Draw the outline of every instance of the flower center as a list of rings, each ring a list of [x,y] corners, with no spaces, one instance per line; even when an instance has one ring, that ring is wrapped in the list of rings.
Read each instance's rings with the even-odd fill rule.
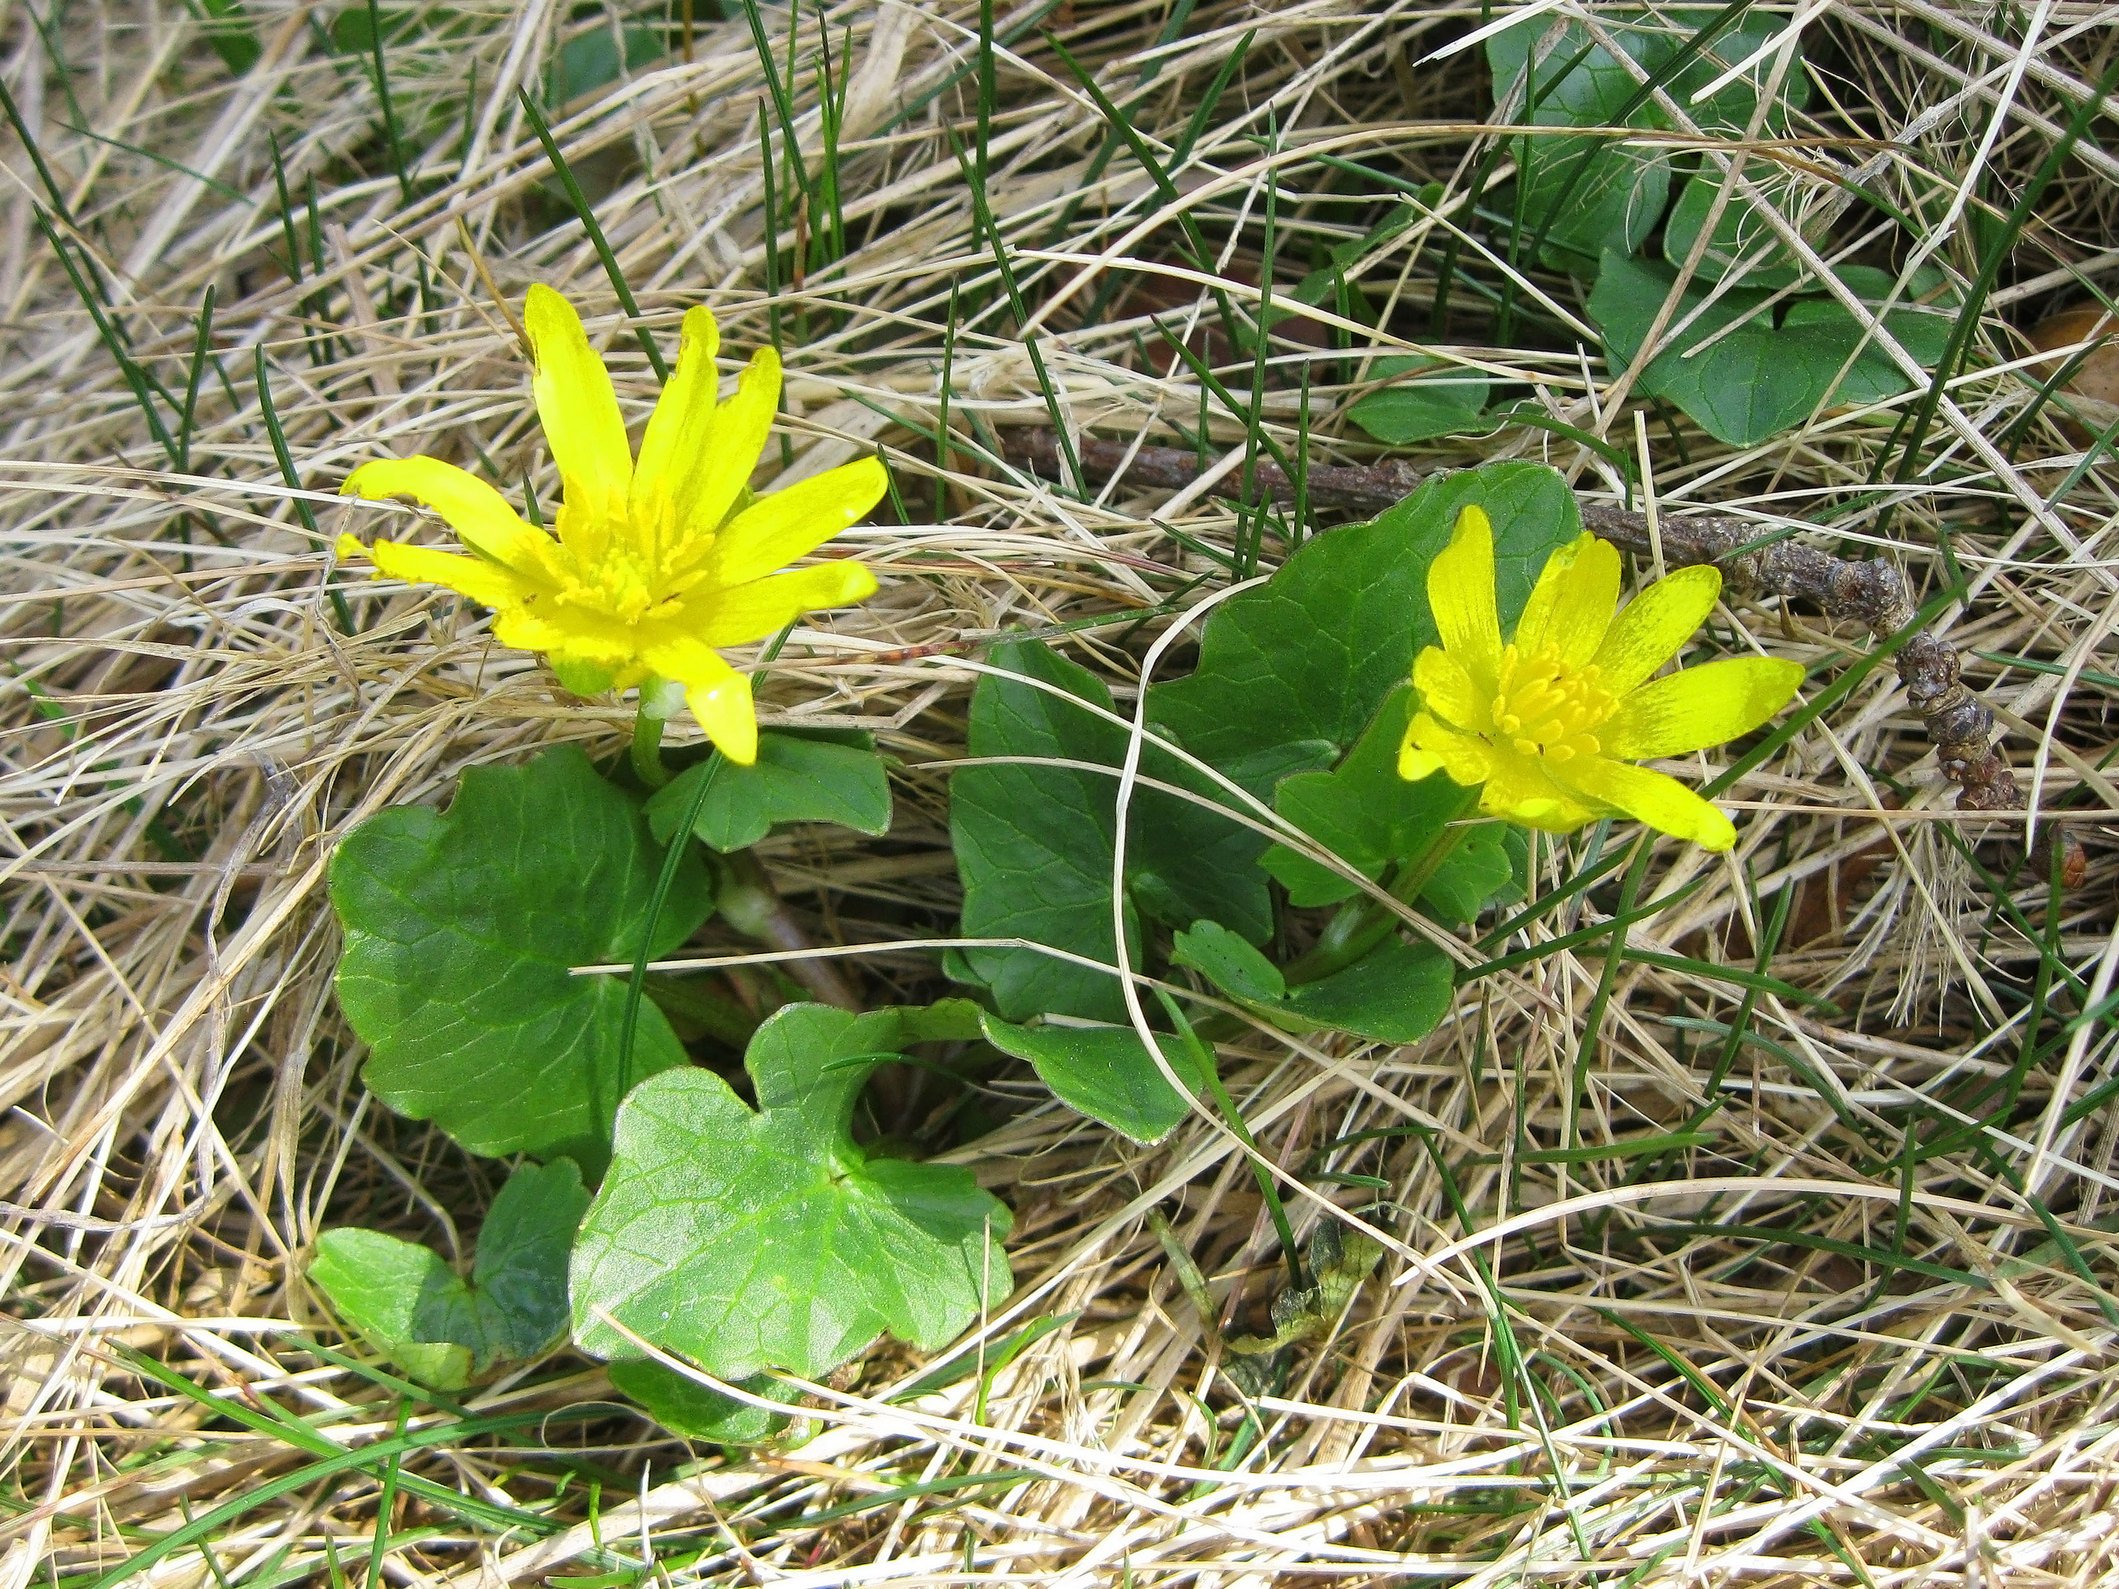
[[[1600,743],[1594,732],[1612,712],[1616,700],[1602,684],[1598,668],[1593,663],[1569,669],[1552,649],[1525,656],[1513,642],[1503,649],[1491,712],[1495,737],[1508,739],[1520,753],[1559,762],[1599,753]]]
[[[629,625],[636,624],[672,596],[670,573],[658,558],[642,554],[624,529],[602,536],[594,555],[569,551],[565,578],[557,595],[559,601]]]

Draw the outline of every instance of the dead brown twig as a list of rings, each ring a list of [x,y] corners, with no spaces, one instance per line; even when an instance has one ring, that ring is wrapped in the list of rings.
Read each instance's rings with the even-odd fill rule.
[[[1646,516],[1607,505],[1583,504],[1584,526],[1622,548],[1642,555],[1659,554],[1667,566],[1717,565],[1731,588],[1812,605],[1831,618],[1859,622],[1878,643],[1892,639],[1914,621],[1917,613],[1903,574],[1884,559],[1846,560],[1796,541],[1760,544],[1756,525],[1728,515],[1684,515],[1660,519],[1652,535]],[[1980,812],[2022,811],[2025,798],[2009,764],[1996,748],[1997,723],[1990,709],[1962,679],[1959,653],[1942,638],[1925,630],[1903,641],[1892,660],[1937,755],[1940,772],[1959,787],[1959,809]],[[1369,465],[1310,465],[1303,486],[1310,503],[1355,515],[1373,515],[1403,499],[1428,477],[1402,460],[1381,460]],[[1101,483],[1120,475],[1138,487],[1178,489],[1200,478],[1200,463],[1193,452],[1083,435],[1076,446],[1080,465],[1088,479]],[[1046,426],[1009,433],[1008,460],[1048,478],[1064,478],[1057,434]],[[2060,844],[2063,882],[2077,886],[2088,864],[2079,840],[2041,824],[2031,856],[2041,865],[2049,859],[2048,844]],[[1266,458],[1251,468],[1255,489],[1280,501],[1293,501],[1297,491],[1284,470]]]

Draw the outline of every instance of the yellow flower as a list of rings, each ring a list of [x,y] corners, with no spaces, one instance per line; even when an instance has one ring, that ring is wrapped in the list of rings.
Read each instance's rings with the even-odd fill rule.
[[[1413,669],[1421,707],[1410,721],[1399,759],[1400,776],[1417,781],[1441,770],[1462,787],[1481,786],[1481,810],[1524,825],[1562,833],[1617,812],[1712,850],[1727,850],[1735,830],[1723,812],[1674,779],[1631,762],[1699,750],[1732,740],[1761,725],[1791,700],[1804,675],[1798,662],[1755,657],[1721,660],[1652,679],[1703,623],[1721,591],[1720,571],[1708,566],[1682,569],[1655,583],[1619,611],[1620,561],[1617,549],[1587,533],[1551,554],[1528,601],[1512,641],[1504,642],[1497,615],[1493,534],[1485,512],[1471,505],[1459,515],[1450,544],[1429,568],[1428,589],[1441,646],[1422,649]]]
[[[862,518],[886,492],[886,471],[873,457],[842,466],[753,500],[747,486],[772,425],[782,381],[772,349],[755,352],[730,398],[717,401],[717,322],[703,306],[684,315],[677,366],[649,420],[635,461],[610,379],[570,303],[540,284],[528,291],[524,319],[534,361],[533,398],[563,485],[555,537],[527,523],[492,486],[456,466],[425,456],[370,462],[348,476],[341,493],[370,499],[409,498],[447,521],[470,555],[380,540],[366,547],[351,535],[340,538],[340,556],[365,553],[380,576],[441,585],[495,610],[494,635],[508,646],[547,654],[564,685],[582,694],[665,680],[683,687],[685,702],[715,746],[740,765],[756,760],[757,729],[749,682],[714,649],[762,640],[806,612],[861,601],[877,588],[869,569],[840,560],[777,573]]]

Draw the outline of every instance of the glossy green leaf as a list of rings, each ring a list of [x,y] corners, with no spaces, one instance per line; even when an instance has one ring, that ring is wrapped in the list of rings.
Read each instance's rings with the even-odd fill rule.
[[[240,0],[196,0],[195,8],[200,20],[200,31],[231,72],[238,76],[245,74],[262,56],[264,47],[253,20]]]
[[[1753,445],[1802,422],[1832,403],[1871,402],[1909,390],[1910,383],[1839,302],[1817,294],[1783,302],[1777,319],[1766,290],[1734,287],[1710,299],[1702,289],[1686,288],[1665,328],[1679,328],[1644,369],[1637,390],[1672,401],[1712,435],[1735,446]],[[1669,266],[1607,253],[1587,310],[1606,340],[1608,358],[1615,369],[1629,367],[1639,354],[1677,278]],[[1922,303],[1919,294],[1937,290],[1932,277],[1914,282],[1916,298],[1883,314],[1884,324],[1915,358],[1933,363],[1948,342],[1953,312],[1945,302]],[[1840,277],[1858,293],[1880,295],[1890,283],[1883,273],[1846,268]]]
[[[355,1228],[330,1230],[321,1237],[307,1273],[335,1309],[373,1348],[399,1365],[409,1377],[440,1390],[458,1390],[499,1363],[535,1358],[562,1336],[568,1320],[567,1265],[569,1251],[588,1197],[574,1163],[561,1158],[546,1166],[526,1165],[516,1171],[495,1198],[478,1238],[471,1279],[468,1283],[431,1249],[381,1232]]]
[[[1542,261],[1558,268],[1583,268],[1607,248],[1630,251],[1648,236],[1668,199],[1669,161],[1646,147],[1630,146],[1612,138],[1528,132],[1510,141],[1518,172],[1516,202],[1526,234],[1543,233]],[[1539,15],[1488,37],[1485,47],[1497,104],[1516,125],[1559,128],[1601,128],[1620,125],[1619,114],[1636,90],[1635,75],[1576,23],[1553,27],[1549,17]],[[1614,26],[1613,36],[1630,57],[1638,61],[1652,54],[1649,38],[1638,29]],[[1651,126],[1650,113],[1638,113],[1622,125]]]
[[[1116,960],[1110,887],[1115,852],[1117,772],[1124,759],[1126,730],[1073,704],[1077,699],[1110,710],[1111,694],[1096,677],[1035,641],[996,646],[992,663],[1017,677],[984,675],[973,696],[969,737],[970,756],[1034,758],[1032,763],[965,767],[952,778],[951,830],[965,895],[961,930],[969,937],[1014,937],[1110,965]],[[1210,914],[1261,940],[1271,930],[1270,899],[1254,860],[1263,843],[1253,832],[1198,804],[1147,788],[1138,788],[1132,804],[1126,913],[1128,951],[1138,962],[1141,916],[1170,921]],[[989,989],[999,1013],[1013,1021],[1051,1013],[1110,1022],[1122,1017],[1123,1006],[1115,974],[1033,949],[983,946],[961,952],[964,970]],[[1150,752],[1141,759],[1145,777],[1200,790],[1211,788],[1165,753]]]
[[[1246,961],[1235,949],[1242,941],[1204,920],[1182,935],[1178,961],[1193,968],[1228,997],[1271,1022],[1291,1030],[1335,1029],[1380,1042],[1407,1043],[1425,1035],[1448,1012],[1453,980],[1449,959],[1433,945],[1388,939],[1351,966],[1318,981],[1288,986],[1271,963]]]
[[[567,1156],[598,1167],[623,1087],[618,1061],[626,979],[572,974],[573,966],[631,962],[640,946],[663,855],[633,799],[599,777],[578,748],[561,747],[520,768],[472,768],[449,808],[395,807],[369,818],[342,840],[329,869],[329,894],[346,934],[336,985],[346,1018],[372,1051],[363,1074],[371,1091],[403,1115],[432,1120],[471,1152]],[[671,953],[705,919],[711,904],[703,867],[687,855],[647,941],[650,956]],[[652,1002],[642,1001],[630,1064],[632,1079],[687,1062],[685,1052]]]
[[[1453,986],[1452,963],[1438,947],[1426,942],[1408,942],[1392,936],[1353,965],[1329,977],[1290,988],[1281,1010],[1301,1023],[1345,1032],[1379,1042],[1399,1044],[1414,1042],[1433,1030],[1450,1008]]]
[[[1215,921],[1203,920],[1176,934],[1172,957],[1174,965],[1197,970],[1218,988],[1248,1000],[1277,1003],[1286,996],[1287,986],[1282,971],[1257,949]]]
[[[1469,433],[1492,427],[1483,415],[1492,385],[1485,375],[1424,356],[1387,356],[1376,360],[1368,375],[1371,380],[1410,376],[1364,394],[1347,409],[1347,417],[1374,440],[1390,445],[1405,445],[1449,435]]]
[[[853,1141],[849,1127],[857,1096],[873,1068],[911,1043],[972,1029],[973,1013],[960,1002],[937,1012],[886,1009],[859,1015],[812,1003],[787,1006],[759,1028],[745,1058],[759,1106],[753,1111],[718,1074],[696,1069],[668,1071],[639,1084],[619,1113],[611,1166],[581,1228],[571,1272],[576,1344],[617,1361],[642,1355],[627,1330],[730,1381],[776,1366],[812,1378],[858,1354],[885,1331],[926,1350],[940,1347],[1009,1293],[1012,1281],[1002,1241],[1011,1227],[1010,1213],[962,1168],[871,1156]]]
[[[1538,12],[1488,38],[1486,46],[1497,106],[1508,107],[1511,124],[1560,129],[1607,129],[1602,137],[1562,131],[1523,134],[1510,141],[1518,169],[1516,201],[1526,235],[1543,235],[1542,262],[1587,274],[1606,250],[1630,254],[1643,243],[1666,208],[1672,176],[1670,156],[1653,145],[1611,137],[1609,128],[1668,129],[1673,121],[1652,95],[1639,104],[1642,75],[1652,76],[1703,130],[1740,131],[1748,127],[1775,64],[1771,51],[1712,95],[1694,103],[1693,94],[1786,30],[1785,17],[1749,16],[1688,60],[1683,55],[1690,42],[1718,19],[1718,7],[1598,7],[1599,38],[1581,23]],[[1807,102],[1809,83],[1798,51],[1761,126],[1770,135],[1785,126],[1787,109]],[[1606,46],[1607,40],[1628,58],[1624,62]]]
[[[1505,824],[1470,821],[1470,795],[1439,774],[1415,783],[1399,778],[1395,766],[1413,693],[1409,684],[1393,692],[1362,739],[1337,768],[1289,777],[1277,792],[1277,810],[1370,881],[1380,880],[1390,864],[1423,856],[1452,820],[1463,824],[1459,836],[1421,892],[1421,905],[1436,919],[1448,922],[1468,921],[1511,884],[1515,870]],[[1285,845],[1269,848],[1262,864],[1287,889],[1290,903],[1306,907],[1333,904],[1352,897],[1358,890],[1344,875]]]
[[[1489,904],[1515,897],[1521,892],[1516,881],[1524,861],[1524,831],[1501,822],[1487,821],[1467,825],[1426,884],[1420,897],[1424,909],[1438,921],[1454,924],[1474,921]]]
[[[626,74],[648,68],[663,57],[668,47],[663,29],[634,25],[615,30],[606,17],[599,16],[596,25],[567,38],[553,53],[546,76],[544,102],[555,109],[617,82]]]
[[[1393,690],[1360,740],[1337,768],[1298,774],[1283,781],[1276,794],[1277,811],[1365,877],[1378,880],[1390,863],[1424,853],[1446,824],[1463,813],[1467,794],[1440,773],[1415,784],[1397,775],[1397,757],[1405,733],[1412,692],[1409,682]],[[1277,844],[1266,852],[1263,865],[1287,888],[1291,903],[1304,907],[1336,903],[1357,893],[1355,885],[1337,872],[1288,847]],[[1521,606],[1503,613],[1504,622],[1512,621]]]
[[[358,55],[373,51],[377,42],[377,22],[379,19],[381,41],[386,46],[407,41],[421,25],[421,12],[415,8],[391,7],[373,9],[364,3],[347,6],[332,19],[329,31],[332,44],[342,53]]]
[[[647,812],[656,840],[666,844],[690,806],[700,782],[709,786],[694,829],[698,839],[722,854],[756,845],[774,826],[796,822],[826,822],[878,837],[888,831],[893,811],[884,765],[866,734],[831,735],[769,730],[760,734],[756,763],[741,768],[717,752],[679,775],[648,800]]]
[[[998,1050],[1029,1062],[1058,1098],[1072,1108],[1144,1144],[1159,1141],[1184,1118],[1189,1109],[1184,1097],[1171,1087],[1131,1025],[1017,1025],[988,1014],[983,1021],[984,1035]],[[1158,1036],[1158,1046],[1174,1072],[1195,1090],[1202,1083],[1188,1049],[1176,1037]]]
[[[416,1382],[444,1391],[462,1389],[473,1379],[474,1352],[453,1336],[468,1332],[462,1280],[433,1250],[371,1229],[343,1228],[323,1233],[309,1267],[309,1278],[328,1298],[337,1314],[375,1350]]]
[[[1696,266],[1699,281],[1716,282],[1741,265],[1743,286],[1776,291],[1799,278],[1793,256],[1755,205],[1734,192],[1719,214]],[[1662,254],[1673,266],[1682,267],[1704,231],[1721,187],[1721,173],[1712,170],[1685,180],[1663,232]],[[1762,175],[1753,169],[1754,181]]]
[[[614,1387],[637,1404],[662,1427],[689,1440],[728,1445],[754,1445],[770,1440],[788,1426],[788,1415],[770,1412],[751,1403],[720,1393],[651,1358],[611,1361],[606,1370]],[[742,1382],[740,1388],[761,1397],[793,1402],[800,1394],[773,1377],[761,1375]]]
[[[1556,470],[1537,463],[1508,461],[1438,476],[1372,522],[1329,531],[1305,542],[1267,584],[1221,604],[1203,627],[1199,662],[1191,675],[1154,687],[1149,712],[1189,750],[1232,774],[1303,745],[1344,752],[1365,732],[1390,693],[1407,679],[1416,650],[1437,642],[1426,590],[1427,566],[1448,540],[1463,506],[1483,506],[1494,526],[1498,590],[1503,612],[1518,612],[1551,551],[1581,533],[1574,496]],[[1244,925],[1214,910],[1196,912],[1242,930]]]

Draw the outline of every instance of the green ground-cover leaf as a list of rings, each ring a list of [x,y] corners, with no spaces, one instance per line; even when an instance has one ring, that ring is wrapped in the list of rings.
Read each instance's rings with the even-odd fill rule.
[[[1466,821],[1467,794],[1441,774],[1413,783],[1399,777],[1395,766],[1413,695],[1409,684],[1391,692],[1368,731],[1338,767],[1291,776],[1278,785],[1277,811],[1370,880],[1380,879],[1390,864],[1423,855],[1452,820]],[[1421,892],[1421,902],[1438,920],[1469,921],[1512,881],[1514,870],[1501,823],[1473,823],[1459,836]],[[1290,903],[1305,907],[1335,904],[1358,892],[1349,879],[1287,846],[1275,844],[1264,855],[1263,866],[1287,888]]]
[[[410,1117],[432,1120],[469,1150],[484,1154],[566,1155],[600,1167],[624,1083],[686,1062],[685,1051],[651,1001],[640,1004],[628,1079],[618,1074],[625,979],[571,974],[574,965],[630,962],[639,950],[663,854],[634,800],[598,776],[579,749],[562,746],[522,768],[472,768],[448,810],[401,806],[378,813],[346,836],[330,864],[330,897],[346,933],[336,986],[348,1021],[372,1050],[363,1079],[386,1104]],[[695,855],[685,856],[646,944],[650,956],[668,954],[694,931],[711,909],[707,880]]]
[[[788,1415],[770,1412],[751,1403],[718,1392],[652,1359],[640,1358],[609,1362],[607,1372],[615,1389],[635,1402],[665,1429],[688,1439],[718,1444],[747,1445],[769,1441],[789,1423]],[[739,1388],[764,1398],[793,1402],[800,1394],[770,1376],[760,1375],[742,1382]]]
[[[1823,405],[1877,400],[1909,390],[1908,380],[1840,303],[1817,293],[1783,301],[1776,316],[1769,292],[1744,286],[1721,292],[1710,303],[1705,290],[1687,287],[1667,324],[1684,329],[1644,369],[1637,386],[1644,395],[1668,398],[1716,438],[1738,446],[1752,445],[1805,420]],[[1677,278],[1666,265],[1608,253],[1587,306],[1616,369],[1635,361]],[[1915,358],[1929,364],[1940,358],[1950,336],[1951,316],[1946,304],[1919,301],[1939,289],[1939,278],[1928,276],[1911,283],[1911,298],[1882,315],[1884,324]],[[1892,281],[1884,272],[1845,266],[1840,279],[1864,297],[1882,298]]]
[[[535,1358],[562,1336],[568,1321],[567,1262],[575,1232],[589,1199],[575,1164],[563,1158],[545,1166],[525,1165],[515,1172],[494,1199],[481,1231],[468,1284],[432,1249],[380,1232],[353,1227],[328,1231],[320,1238],[308,1274],[338,1312],[372,1347],[399,1365],[411,1378],[440,1390],[458,1390],[499,1363]]]
[[[1058,767],[1009,765],[965,768],[952,775],[949,824],[964,891],[962,933],[975,937],[1015,937],[1110,964],[1117,959],[1110,886],[1115,836],[1115,786],[1107,775]],[[974,691],[969,737],[972,756],[1037,756],[1113,767],[1123,756],[1123,731],[1032,685],[986,675]],[[1109,974],[1032,950],[977,948],[963,951],[963,964],[988,987],[1001,1014],[1018,1020],[1049,1012],[1113,1021],[1123,1008],[1116,984]],[[1039,644],[997,646],[992,659],[997,667],[1051,684],[1108,710],[1112,697],[1091,674]],[[1124,905],[1128,954],[1140,954],[1138,913],[1130,897]]]
[[[1392,691],[1407,679],[1415,652],[1437,641],[1426,589],[1427,566],[1448,540],[1463,506],[1481,505],[1493,523],[1500,611],[1517,614],[1551,550],[1580,534],[1580,516],[1573,495],[1557,472],[1539,463],[1507,461],[1439,476],[1369,523],[1333,530],[1305,542],[1266,585],[1223,603],[1206,622],[1194,673],[1154,687],[1149,713],[1190,751],[1233,775],[1238,768],[1270,765],[1294,747],[1322,745],[1342,753],[1360,738]],[[1196,913],[1234,925],[1213,911]]]
[[[989,1014],[983,1020],[984,1036],[1000,1051],[1029,1062],[1062,1103],[1140,1142],[1157,1142],[1186,1117],[1187,1100],[1171,1087],[1131,1025],[1016,1025]],[[1158,1034],[1158,1046],[1173,1070],[1195,1090],[1203,1084],[1188,1046],[1175,1037]]]
[[[1229,997],[1265,1018],[1295,1030],[1331,1028],[1381,1042],[1411,1043],[1431,1031],[1448,1009],[1454,980],[1448,958],[1432,945],[1389,938],[1351,966],[1318,981],[1289,986],[1278,969],[1255,949],[1217,923],[1202,920],[1177,936],[1173,961],[1196,970]]]
[[[1309,541],[1266,586],[1226,603],[1207,624],[1196,672],[1152,691],[1150,714],[1242,786],[1262,791],[1314,781],[1318,762],[1356,742],[1396,690],[1399,727],[1378,729],[1350,792],[1328,782],[1318,821],[1374,876],[1392,859],[1415,853],[1462,804],[1455,789],[1412,791],[1395,777],[1396,736],[1402,732],[1404,683],[1417,647],[1435,642],[1424,575],[1467,504],[1479,503],[1494,523],[1501,610],[1512,619],[1551,551],[1580,533],[1574,497],[1554,470],[1532,463],[1502,463],[1438,478],[1374,522]],[[951,825],[965,890],[964,935],[1016,938],[1109,965],[1116,957],[1110,888],[1115,830],[1115,779],[1079,766],[1009,765],[965,768],[955,775]],[[1141,962],[1147,919],[1179,927],[1209,919],[1251,944],[1265,941],[1271,927],[1261,835],[1189,802],[1142,788],[1135,798],[1125,916],[1128,958]],[[970,734],[972,756],[1028,756],[1113,769],[1123,760],[1125,729],[1071,705],[1070,697],[1109,709],[1110,694],[1088,673],[1032,642],[997,649],[996,664],[1064,691],[990,674],[975,693]],[[1123,1030],[1124,1006],[1114,975],[1032,949],[1008,947],[965,950],[962,973],[986,985],[998,1015],[1010,1024],[1058,1014]],[[1090,1091],[1079,1106],[1138,1135],[1165,1117]],[[1205,787],[1167,755],[1148,754],[1142,771],[1187,787]]]
[[[1488,905],[1521,897],[1518,879],[1526,859],[1527,843],[1525,831],[1502,822],[1489,821],[1468,826],[1428,879],[1420,897],[1423,908],[1438,921],[1454,924],[1474,921]]]
[[[1212,985],[1233,997],[1252,1003],[1280,1003],[1288,994],[1284,973],[1259,950],[1216,922],[1202,920],[1175,935],[1172,964],[1200,972]]]
[[[962,924],[966,937],[1015,937],[1110,964],[1116,961],[1110,887],[1115,849],[1117,778],[1127,742],[1123,727],[1071,705],[1070,697],[1110,710],[1111,694],[1094,676],[1035,641],[996,646],[991,661],[1018,677],[984,675],[973,697],[969,741],[972,757],[1030,757],[1086,763],[1110,771],[1028,764],[965,767],[952,779],[951,830],[965,893]],[[1139,959],[1141,917],[1179,921],[1210,913],[1261,940],[1271,930],[1270,899],[1254,859],[1263,842],[1248,830],[1190,801],[1142,787],[1133,796],[1125,909],[1128,952]],[[988,988],[1001,1015],[1015,1021],[1052,1013],[1109,1022],[1122,1019],[1123,1004],[1114,974],[1028,949],[975,947],[962,953],[964,970]],[[1204,791],[1212,787],[1164,753],[1151,752],[1141,760],[1145,776]],[[1025,680],[1056,686],[1060,695]]]
[[[1378,879],[1391,862],[1423,853],[1449,821],[1461,814],[1465,793],[1441,774],[1413,783],[1398,776],[1397,763],[1413,692],[1408,682],[1392,690],[1368,729],[1337,768],[1300,773],[1283,780],[1276,792],[1276,810],[1369,879]],[[1273,845],[1263,858],[1266,869],[1287,888],[1291,904],[1305,907],[1336,903],[1356,893],[1353,882],[1284,845]]]
[[[848,1360],[885,1331],[922,1348],[938,1348],[1009,1292],[1012,1282],[1002,1241],[1012,1225],[1009,1211],[960,1168],[870,1156],[849,1135],[854,1103],[871,1070],[910,1043],[977,1032],[975,1008],[957,1001],[931,1010],[882,1010],[860,1015],[810,1003],[782,1008],[757,1031],[745,1059],[759,1105],[749,1109],[717,1074],[695,1069],[666,1071],[639,1084],[619,1114],[611,1166],[581,1228],[571,1272],[576,1344],[607,1359],[639,1357],[625,1330],[692,1360],[720,1379],[742,1379],[774,1366],[813,1378]]]
[[[1410,1043],[1430,1033],[1450,1008],[1454,977],[1448,957],[1433,944],[1390,937],[1352,965],[1326,978],[1292,987],[1282,1008],[1286,1015],[1310,1026],[1334,1029],[1379,1042]]]
[[[1689,41],[1716,21],[1719,9],[1598,7],[1598,28],[1634,65],[1624,63],[1582,23],[1538,13],[1489,37],[1485,44],[1497,105],[1514,105],[1513,124],[1553,128],[1669,130],[1673,120],[1641,87],[1641,75],[1653,76],[1702,130],[1740,132],[1749,125],[1774,63],[1771,53],[1697,104],[1691,97],[1735,63],[1749,59],[1787,28],[1784,17],[1750,17],[1715,37],[1704,51],[1684,59]],[[1519,135],[1510,145],[1518,167],[1517,201],[1526,233],[1543,236],[1542,263],[1588,275],[1606,250],[1632,254],[1645,241],[1666,207],[1672,179],[1672,159],[1655,147],[1603,136],[1557,132]],[[1770,136],[1786,126],[1787,111],[1807,103],[1809,82],[1798,53],[1761,125]]]
[[[262,57],[264,47],[253,20],[240,0],[192,0],[191,8],[201,19],[201,32],[231,72],[238,76],[245,74]]]
[[[616,29],[599,17],[598,25],[569,37],[552,53],[544,84],[544,102],[555,109],[620,80],[624,75],[650,67],[668,52],[667,37],[661,29],[636,25]]]
[[[1761,214],[1758,206],[1734,192],[1719,214],[1696,266],[1698,280],[1716,282],[1742,264],[1742,283],[1748,287],[1777,291],[1800,278],[1794,256]],[[1705,227],[1721,187],[1722,173],[1711,169],[1686,179],[1663,230],[1662,255],[1674,267],[1683,267]]]
[[[1647,238],[1668,199],[1669,162],[1651,151],[1602,137],[1525,133],[1510,143],[1517,166],[1517,201],[1526,231],[1544,234],[1543,261],[1559,268],[1577,268],[1594,261],[1606,247],[1630,251]],[[1637,90],[1634,75],[1576,23],[1553,27],[1549,17],[1535,17],[1490,36],[1485,45],[1497,105],[1515,104],[1509,119],[1520,125],[1560,128],[1650,127],[1652,111],[1620,122],[1620,113]],[[1615,38],[1631,57],[1646,64],[1652,40],[1640,30],[1615,27]]]
[[[1484,415],[1492,384],[1485,375],[1425,355],[1378,357],[1369,373],[1371,381],[1392,380],[1390,384],[1364,394],[1347,409],[1347,417],[1374,440],[1390,445],[1406,445],[1439,437],[1491,428]]]
[[[676,777],[648,801],[647,812],[656,840],[666,844],[683,818],[701,781],[710,785],[693,830],[701,841],[724,855],[757,844],[774,826],[796,822],[828,822],[877,837],[888,831],[893,811],[884,764],[866,734],[817,734],[789,731],[762,731],[755,764],[741,768],[716,752]]]

